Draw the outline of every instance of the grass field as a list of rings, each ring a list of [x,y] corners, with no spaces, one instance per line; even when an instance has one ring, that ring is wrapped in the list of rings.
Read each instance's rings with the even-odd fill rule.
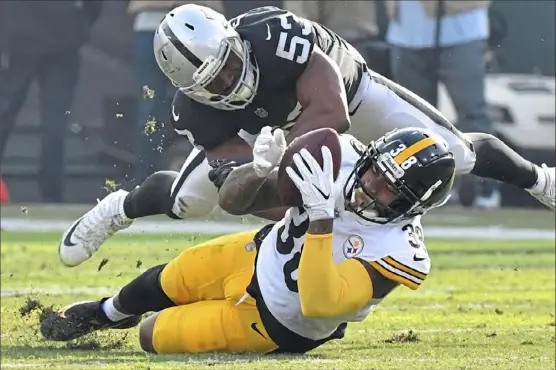
[[[137,330],[97,333],[71,344],[44,342],[36,329],[42,309],[29,306],[29,298],[46,307],[58,307],[78,300],[95,299],[109,295],[150,266],[168,261],[183,249],[203,239],[198,236],[118,236],[109,241],[93,259],[74,269],[65,268],[58,262],[56,251],[59,234],[3,232],[1,250],[2,313],[1,318],[2,350],[1,369],[352,369],[533,369],[555,369],[555,240],[536,241],[532,240],[490,241],[470,240],[428,240],[427,245],[433,261],[433,268],[422,288],[416,292],[401,288],[391,294],[364,323],[349,325],[346,339],[327,344],[304,356],[258,356],[213,354],[200,356],[152,356],[142,353],[138,345]],[[102,260],[108,261],[99,269]]]

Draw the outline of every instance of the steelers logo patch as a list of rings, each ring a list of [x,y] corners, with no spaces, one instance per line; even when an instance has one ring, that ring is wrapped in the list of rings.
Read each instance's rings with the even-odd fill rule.
[[[255,242],[251,241],[245,245],[245,250],[248,252],[252,252],[250,251],[256,250],[256,246]]]
[[[363,239],[359,236],[355,235],[350,235],[344,243],[343,246],[343,252],[346,258],[352,258],[358,256],[362,252],[364,245]]]

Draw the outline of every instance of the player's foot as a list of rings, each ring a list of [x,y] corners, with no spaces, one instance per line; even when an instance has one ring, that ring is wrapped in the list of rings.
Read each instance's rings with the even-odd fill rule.
[[[65,308],[56,315],[47,317],[41,321],[40,326],[41,333],[46,340],[57,341],[69,341],[86,335],[94,331],[108,329],[127,329],[136,326],[141,322],[141,315],[132,316],[119,321],[111,321],[105,314],[102,309],[102,303],[107,299],[103,299],[99,301],[92,301],[75,303]]]
[[[530,189],[529,188],[528,192],[539,201],[554,211],[556,208],[556,174],[555,167],[549,167],[544,163],[538,170],[538,177],[544,176],[544,188],[540,190]]]
[[[109,194],[87,213],[82,217],[73,223],[65,232],[59,245],[59,255],[61,262],[70,267],[76,266],[81,263],[90,258],[108,238],[118,231],[129,227],[133,221],[125,216],[123,208],[124,200],[128,192],[120,190]]]

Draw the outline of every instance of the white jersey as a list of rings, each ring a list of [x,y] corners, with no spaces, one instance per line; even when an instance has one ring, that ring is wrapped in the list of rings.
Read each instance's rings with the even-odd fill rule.
[[[415,289],[420,285],[430,270],[430,260],[424,244],[422,228],[419,216],[404,222],[381,225],[365,221],[349,211],[344,210],[343,188],[359,157],[356,147],[363,145],[351,135],[341,135],[340,140],[342,151],[341,169],[336,183],[338,213],[334,221],[333,254],[335,264],[350,258],[357,258],[368,262],[386,277]],[[328,318],[307,318],[303,316],[297,285],[297,273],[304,242],[304,236],[309,223],[307,215],[302,208],[290,208],[281,222],[276,223],[264,239],[259,249],[256,268],[256,275],[262,297],[269,311],[278,322],[291,331],[306,338],[317,340],[329,337],[341,323],[364,320],[379,300],[371,299],[361,310],[336,317]]]

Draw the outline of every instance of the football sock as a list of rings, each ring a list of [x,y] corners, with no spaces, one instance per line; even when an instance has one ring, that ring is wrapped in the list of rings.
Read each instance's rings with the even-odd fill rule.
[[[132,219],[154,215],[166,214],[172,208],[171,191],[172,185],[179,173],[175,171],[158,171],[150,176],[139,186],[129,192],[124,201],[124,211],[126,216]]]
[[[167,308],[175,306],[171,299],[167,296],[162,287],[160,281],[160,275],[166,264],[162,264],[151,268],[146,271],[121,289],[117,296],[117,303],[120,312],[124,312],[133,315],[140,315],[152,311],[157,312]],[[106,309],[110,309],[109,304]]]
[[[480,177],[493,179],[519,187],[523,189],[540,188],[544,189],[544,184],[539,184],[545,180],[540,178],[543,176],[538,176],[537,166],[524,158],[499,139],[489,134],[477,133],[469,133],[465,135],[472,140],[476,155],[476,163],[471,173]]]
[[[112,297],[108,299],[102,304],[102,309],[105,314],[111,321],[116,322],[127,318],[132,316],[134,315],[130,314],[123,313],[118,310],[114,307],[114,297]]]

